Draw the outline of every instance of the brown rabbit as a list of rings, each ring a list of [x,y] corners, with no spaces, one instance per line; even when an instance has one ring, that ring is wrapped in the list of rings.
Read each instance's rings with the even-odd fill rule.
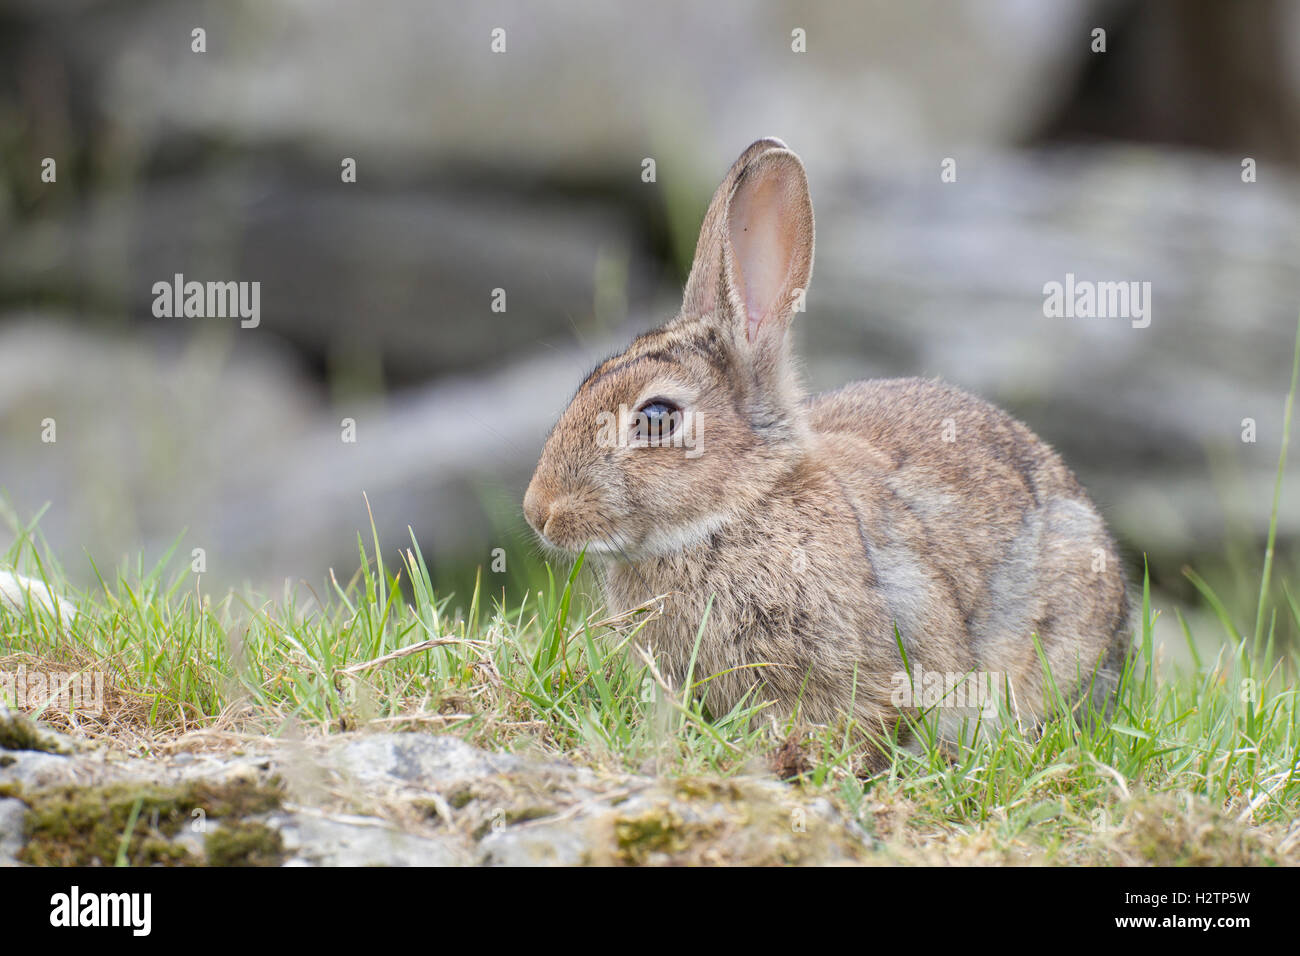
[[[858,382],[816,397],[804,394],[791,353],[789,329],[813,270],[814,219],[801,160],[778,139],[762,139],[746,149],[727,174],[706,212],[680,315],[601,364],[587,377],[550,435],[523,501],[526,518],[548,547],[596,556],[609,606],[617,612],[666,593],[664,612],[643,633],[672,679],[683,681],[710,601],[693,672],[714,714],[725,713],[752,692],[819,724],[852,715],[868,733],[889,736],[905,714],[934,713],[946,740],[974,705],[990,718],[989,686],[1029,725],[1049,715],[1055,699],[1107,701],[1129,646],[1129,600],[1119,556],[1100,515],[1058,455],[1019,421],[978,398],[940,382],[911,379]],[[1060,698],[1047,686],[1033,636],[1037,635]],[[978,699],[961,695],[966,674],[983,683]]]

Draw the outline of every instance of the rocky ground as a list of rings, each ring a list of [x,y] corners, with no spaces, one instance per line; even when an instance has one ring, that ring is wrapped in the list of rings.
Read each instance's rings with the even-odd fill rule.
[[[740,864],[842,864],[864,862],[873,856],[873,839],[830,802],[772,779],[664,779],[635,775],[604,775],[560,760],[483,752],[453,737],[411,733],[344,735],[313,742],[257,740],[211,750],[212,740],[159,757],[131,757],[101,746],[91,748],[6,712],[0,722],[0,864],[113,865],[121,856],[135,865],[500,865],[725,863]]]
[[[453,736],[418,733],[353,733],[312,740],[256,738],[213,732],[191,734],[146,756],[128,754],[110,743],[81,741],[0,709],[0,865],[338,866],[585,865],[1013,865],[1050,863],[1096,865],[1295,865],[1300,862],[1300,826],[1248,826],[1239,815],[1189,795],[1135,794],[1073,835],[1067,848],[1054,839],[1002,838],[1003,810],[980,827],[917,825],[917,804],[883,786],[873,789],[856,820],[840,800],[767,774],[732,778],[682,777],[602,772],[544,754],[530,756],[482,751]]]

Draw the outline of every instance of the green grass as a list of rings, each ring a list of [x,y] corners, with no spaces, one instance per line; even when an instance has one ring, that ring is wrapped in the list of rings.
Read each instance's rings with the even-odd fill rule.
[[[1273,580],[1277,494],[1255,606],[1229,605],[1194,573],[1188,575],[1214,613],[1217,634],[1198,634],[1179,616],[1191,663],[1178,667],[1159,661],[1149,583],[1144,580],[1136,655],[1123,676],[1111,720],[1065,712],[1034,734],[1005,719],[996,734],[978,736],[954,757],[932,742],[913,752],[893,747],[888,770],[861,780],[851,728],[778,724],[756,699],[716,716],[707,709],[708,674],[692,674],[687,691],[668,687],[643,648],[642,631],[653,607],[609,621],[585,588],[581,559],[564,575],[545,567],[543,583],[521,595],[491,594],[479,581],[453,614],[453,596],[437,596],[416,540],[386,564],[378,537],[358,541],[359,570],[350,580],[266,597],[231,592],[213,600],[187,570],[172,570],[171,554],[153,567],[123,566],[84,593],[72,590],[31,523],[21,527],[1,563],[42,579],[77,606],[71,622],[38,606],[0,613],[0,665],[107,670],[109,707],[101,718],[76,717],[77,729],[145,751],[195,728],[229,728],[248,733],[336,732],[366,727],[416,728],[456,734],[487,748],[542,748],[600,768],[725,776],[769,770],[775,755],[800,786],[824,793],[852,813],[901,859],[1081,862],[1300,863],[1300,721],[1294,664],[1273,640],[1280,620],[1300,628],[1300,592]],[[1281,479],[1300,362],[1299,333],[1278,474]]]
[[[200,594],[189,572],[168,574],[166,560],[154,568],[126,567],[88,593],[73,594],[26,534],[6,556],[72,597],[79,613],[68,623],[36,606],[0,614],[0,668],[20,661],[108,670],[109,706],[102,718],[78,718],[78,727],[144,750],[188,729],[215,726],[271,735],[306,728],[329,732],[365,727],[416,728],[455,733],[488,748],[540,747],[600,767],[680,774],[740,774],[763,768],[797,728],[766,721],[760,701],[716,717],[707,713],[707,674],[693,678],[705,701],[666,688],[638,648],[648,611],[609,623],[582,589],[580,567],[507,605],[477,589],[460,617],[448,615],[449,599],[434,596],[419,548],[413,541],[399,569],[380,568],[363,544],[358,575],[320,595],[286,592],[273,600],[229,594],[216,601]],[[855,751],[845,728],[799,728],[796,742],[802,786],[823,790],[888,838],[916,847],[970,842],[1071,860],[1083,848],[1105,846],[1107,833],[1132,815],[1135,798],[1169,800],[1163,814],[1207,814],[1219,829],[1234,823],[1274,834],[1265,847],[1284,843],[1284,828],[1300,814],[1300,719],[1293,673],[1268,655],[1266,628],[1257,642],[1226,619],[1222,651],[1207,660],[1188,630],[1193,667],[1166,673],[1156,666],[1150,600],[1144,600],[1138,654],[1121,687],[1113,721],[1104,724],[1062,716],[1033,736],[1009,722],[993,739],[978,737],[953,761],[936,745],[918,754],[895,749],[889,770],[864,783],[853,774]],[[907,823],[897,833],[873,817],[901,807]],[[1296,603],[1285,601],[1285,613],[1300,614]]]

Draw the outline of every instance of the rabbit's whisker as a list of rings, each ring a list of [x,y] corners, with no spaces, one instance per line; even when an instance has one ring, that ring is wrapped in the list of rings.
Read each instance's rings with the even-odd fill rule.
[[[653,599],[654,595],[654,591],[642,575],[640,570],[627,553],[622,544],[617,541],[608,532],[600,532],[601,537],[613,548],[621,555],[626,563],[632,570],[643,587],[646,593],[651,596],[647,600]]]

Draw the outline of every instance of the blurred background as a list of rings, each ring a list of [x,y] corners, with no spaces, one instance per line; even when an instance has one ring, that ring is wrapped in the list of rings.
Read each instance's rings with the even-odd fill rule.
[[[357,568],[356,533],[370,530],[364,490],[389,561],[414,530],[441,583],[458,587],[478,565],[496,589],[538,561],[518,503],[546,433],[590,365],[675,312],[707,199],[738,151],[760,135],[781,136],[807,163],[817,217],[816,272],[797,334],[813,388],[880,375],[940,376],[1005,405],[1061,450],[1112,522],[1135,570],[1148,555],[1155,584],[1170,602],[1194,603],[1187,564],[1249,609],[1267,528],[1300,293],[1300,2],[1260,0],[979,0],[897,3],[685,2],[646,4],[301,0],[2,0],[0,21],[0,548],[34,515],[74,581],[133,556],[203,548],[208,585],[265,587]],[[1065,278],[1152,283],[1152,323],[1044,317],[1043,285]],[[260,325],[244,329],[236,318],[155,318],[153,285],[180,273],[188,280],[261,282]],[[1300,468],[1290,470],[1280,517],[1283,575],[1300,528]],[[42,181],[45,158],[56,160],[55,182]],[[950,157],[957,181],[940,181]]]

